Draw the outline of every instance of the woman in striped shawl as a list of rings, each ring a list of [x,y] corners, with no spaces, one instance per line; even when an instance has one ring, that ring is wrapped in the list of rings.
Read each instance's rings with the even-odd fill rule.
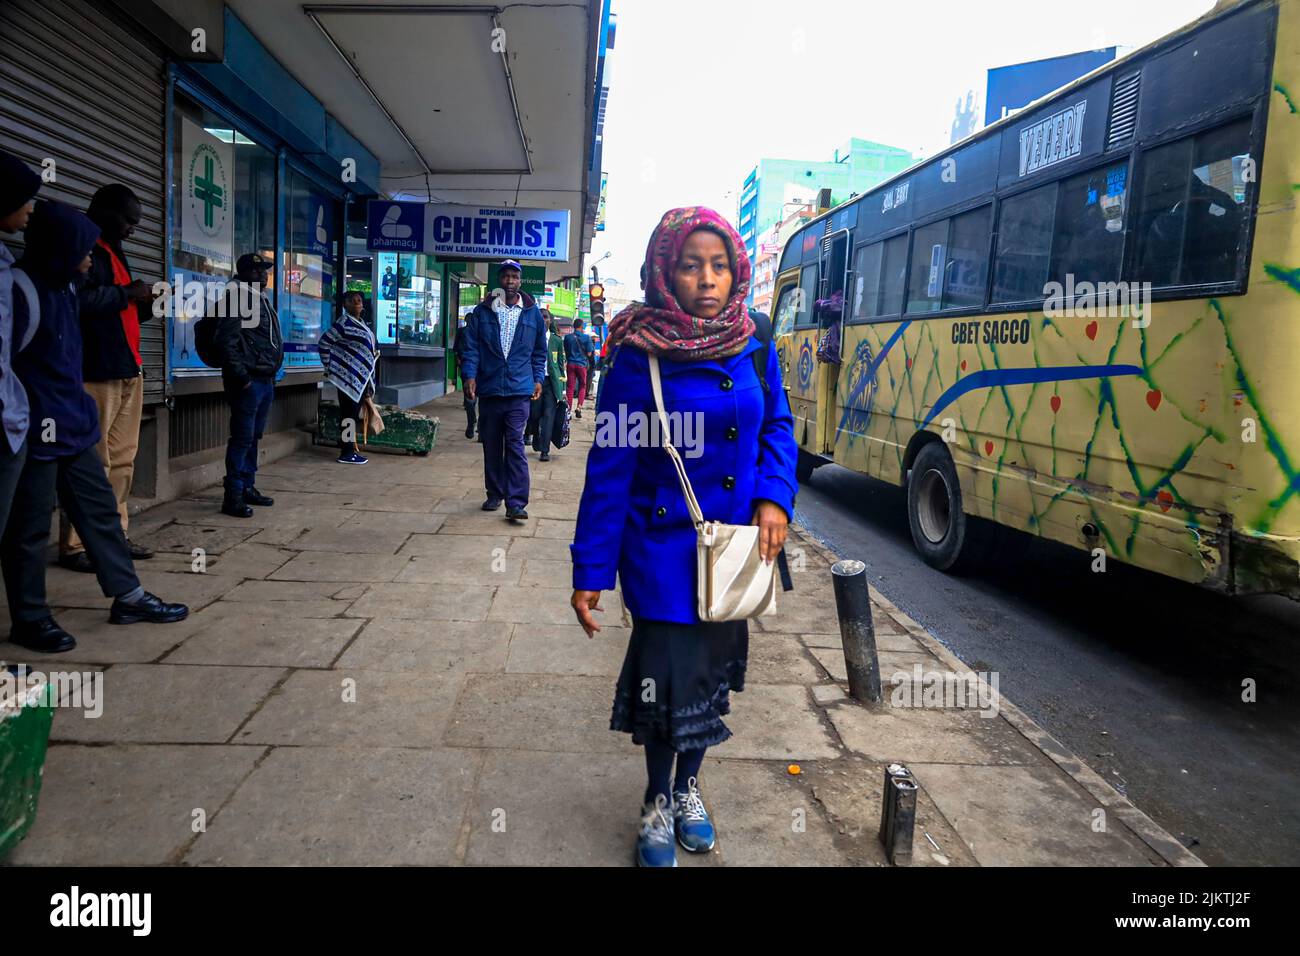
[[[327,379],[337,388],[340,414],[340,442],[341,452],[337,462],[351,464],[364,464],[369,460],[357,452],[355,437],[361,426],[361,405],[374,391],[373,379],[377,358],[376,340],[372,331],[361,318],[364,310],[364,299],[361,292],[353,290],[344,294],[343,313],[320,338],[318,348]]]

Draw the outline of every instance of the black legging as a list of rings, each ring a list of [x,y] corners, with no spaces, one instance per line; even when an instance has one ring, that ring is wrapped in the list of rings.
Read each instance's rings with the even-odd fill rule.
[[[340,424],[340,448],[344,454],[355,454],[357,450],[355,441],[351,442],[344,440],[347,433],[347,423],[350,418],[353,424],[352,432],[353,436],[359,435],[362,427],[360,409],[360,405],[339,388],[338,397]]]

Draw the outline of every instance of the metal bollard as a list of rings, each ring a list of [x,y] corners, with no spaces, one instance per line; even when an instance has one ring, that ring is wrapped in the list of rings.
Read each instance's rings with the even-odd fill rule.
[[[837,610],[848,677],[850,696],[861,702],[881,702],[881,682],[869,593],[865,575],[866,566],[863,562],[849,559],[837,562],[832,569]]]
[[[888,861],[894,865],[910,865],[912,858],[912,849],[918,787],[913,776],[905,766],[895,763],[887,766],[885,770],[880,836]]]

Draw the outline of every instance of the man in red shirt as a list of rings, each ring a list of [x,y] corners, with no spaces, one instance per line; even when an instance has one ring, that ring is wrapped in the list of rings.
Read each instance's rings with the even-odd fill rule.
[[[127,502],[131,488],[139,438],[143,400],[142,360],[140,354],[140,321],[152,318],[152,292],[148,283],[132,277],[122,245],[134,232],[142,217],[141,203],[131,189],[123,184],[111,184],[96,191],[86,213],[102,232],[92,252],[92,266],[79,292],[80,318],[84,347],[83,370],[84,386],[98,407],[101,438],[97,449],[117,501],[124,535],[128,528]],[[64,514],[60,523],[60,565],[89,573],[94,569],[75,530]],[[129,541],[132,559],[152,558],[151,549]]]

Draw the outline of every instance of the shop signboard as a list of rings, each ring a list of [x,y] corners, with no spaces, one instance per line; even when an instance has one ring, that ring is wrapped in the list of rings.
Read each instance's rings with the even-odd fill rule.
[[[368,206],[367,246],[371,251],[424,253],[441,257],[562,261],[569,259],[570,215],[568,210],[490,207],[370,200]]]

